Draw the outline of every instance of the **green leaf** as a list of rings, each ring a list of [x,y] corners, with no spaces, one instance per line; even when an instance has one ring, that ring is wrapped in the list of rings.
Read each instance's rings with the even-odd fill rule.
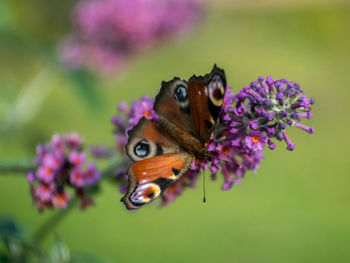
[[[17,173],[21,175],[25,176],[27,172],[35,170],[36,166],[33,162],[33,160],[0,160],[0,174],[3,175]],[[2,233],[2,226],[7,222],[12,222],[10,221],[3,221],[6,219],[0,219],[0,233]],[[13,221],[12,219],[13,224],[15,224]]]
[[[2,238],[7,237],[14,237],[18,238],[22,237],[22,234],[20,229],[17,225],[13,219],[9,218],[1,218],[0,221],[0,235]]]
[[[0,263],[10,263],[11,261],[8,255],[2,254],[0,251]]]

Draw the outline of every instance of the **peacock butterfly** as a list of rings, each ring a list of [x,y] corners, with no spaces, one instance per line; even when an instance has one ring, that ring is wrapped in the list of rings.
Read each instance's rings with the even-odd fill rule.
[[[226,89],[226,78],[223,70],[214,65],[212,71],[204,76],[193,76],[187,81],[176,77],[167,82],[163,81],[159,93],[156,97],[153,108],[159,117],[158,121],[154,122],[142,117],[137,124],[128,133],[129,138],[126,147],[127,155],[134,161],[127,170],[129,181],[128,191],[122,199],[127,209],[136,209],[154,200],[187,171],[195,158],[206,161],[210,159],[209,153],[204,144],[210,139],[223,103]]]

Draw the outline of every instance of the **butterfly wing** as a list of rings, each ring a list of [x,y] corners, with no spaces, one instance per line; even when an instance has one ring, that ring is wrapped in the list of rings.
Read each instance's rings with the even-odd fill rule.
[[[130,165],[127,172],[129,180],[129,184],[128,191],[122,200],[128,209],[136,209],[147,203],[151,202],[155,199],[162,193],[188,169],[193,159],[192,155],[183,151],[177,143],[163,130],[155,123],[144,118],[140,119],[139,123],[128,132],[129,138],[126,148],[128,156],[135,162]]]
[[[165,81],[162,82],[160,91],[155,99],[155,103],[153,108],[155,112],[159,115],[159,117],[171,122],[185,131],[192,134],[192,124],[190,114],[190,110],[188,94],[187,89],[187,82],[177,77],[167,82]]]
[[[226,80],[224,71],[214,65],[212,71],[208,74],[204,76],[193,76],[187,82],[176,77],[172,80],[168,82],[162,82],[162,86],[160,91],[155,100],[154,109],[159,116],[167,121],[172,123],[181,128],[186,132],[200,140],[202,144],[207,141],[210,137],[215,125],[222,106],[226,88]]]
[[[154,200],[158,197],[173,183],[187,171],[193,160],[193,156],[184,152],[177,153],[169,153],[142,160],[134,163],[128,168],[129,186],[127,194],[122,199],[125,205],[129,209],[136,209]]]
[[[133,127],[128,133],[129,138],[126,147],[126,151],[129,157],[134,161],[138,161],[167,153],[172,153],[181,151],[180,146],[159,127],[159,125],[142,117],[136,126]]]
[[[223,105],[226,88],[226,81],[225,74],[223,70],[214,65],[212,71],[204,76],[193,76],[189,79],[188,83],[189,105],[190,108],[193,134],[203,143],[209,140],[213,131],[222,106]]]

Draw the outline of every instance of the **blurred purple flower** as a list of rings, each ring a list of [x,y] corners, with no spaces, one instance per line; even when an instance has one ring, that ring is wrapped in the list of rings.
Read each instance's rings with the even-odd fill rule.
[[[86,158],[85,153],[80,153],[80,154],[76,151],[72,151],[69,156],[69,161],[77,167],[79,167],[84,164]]]
[[[70,199],[70,195],[66,190],[67,187],[73,187],[79,194],[76,195],[81,199],[82,207],[86,207],[86,199],[84,187],[88,185],[94,184],[100,179],[100,174],[93,163],[88,164],[87,169],[83,169],[86,157],[84,152],[82,152],[82,140],[80,136],[74,133],[60,135],[56,134],[52,137],[51,141],[45,144],[37,146],[37,155],[35,162],[38,167],[36,171],[32,171],[27,174],[27,179],[29,183],[34,204],[41,210],[47,208],[58,207],[63,209],[66,208]]]
[[[98,159],[102,159],[111,157],[113,154],[112,149],[109,148],[101,145],[93,145],[91,146],[90,147],[90,152],[93,157]]]
[[[73,21],[76,27],[75,32],[64,40],[61,45],[60,50],[61,59],[68,67],[73,68],[87,67],[102,73],[108,73],[120,69],[124,64],[128,58],[152,45],[170,37],[175,34],[186,31],[199,19],[203,12],[202,1],[198,0],[166,0],[162,1],[154,0],[81,0],[76,5],[73,14]]]
[[[70,182],[71,184],[76,186],[77,187],[83,187],[85,183],[84,172],[80,169],[79,165],[72,170],[72,171],[70,175]]]
[[[84,176],[85,178],[85,183],[88,184],[92,185],[94,184],[100,179],[101,175],[99,171],[96,168],[95,164],[91,163],[87,166],[87,169]]]
[[[66,192],[60,192],[62,193],[57,193],[53,196],[52,201],[53,205],[62,209],[68,208],[67,207],[68,203],[70,199],[70,195]]]

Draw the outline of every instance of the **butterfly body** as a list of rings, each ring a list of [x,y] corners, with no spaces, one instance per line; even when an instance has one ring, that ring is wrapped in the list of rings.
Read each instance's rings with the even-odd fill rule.
[[[210,156],[208,151],[202,143],[196,138],[171,122],[166,120],[167,119],[160,118],[159,121],[159,125],[187,152],[192,154],[197,158],[202,160],[206,160],[210,159]]]
[[[172,80],[167,82],[163,81],[160,91],[155,100],[154,111],[159,115],[159,120],[154,122],[142,117],[137,125],[128,132],[129,138],[126,148],[127,155],[135,162],[128,167],[129,186],[128,191],[122,200],[128,209],[136,209],[152,201],[161,195],[166,189],[186,172],[195,158],[203,161],[210,160],[210,155],[205,145],[212,135],[222,105],[226,87],[226,81],[224,71],[215,66],[210,73],[202,77],[192,76],[188,82],[176,77]]]

